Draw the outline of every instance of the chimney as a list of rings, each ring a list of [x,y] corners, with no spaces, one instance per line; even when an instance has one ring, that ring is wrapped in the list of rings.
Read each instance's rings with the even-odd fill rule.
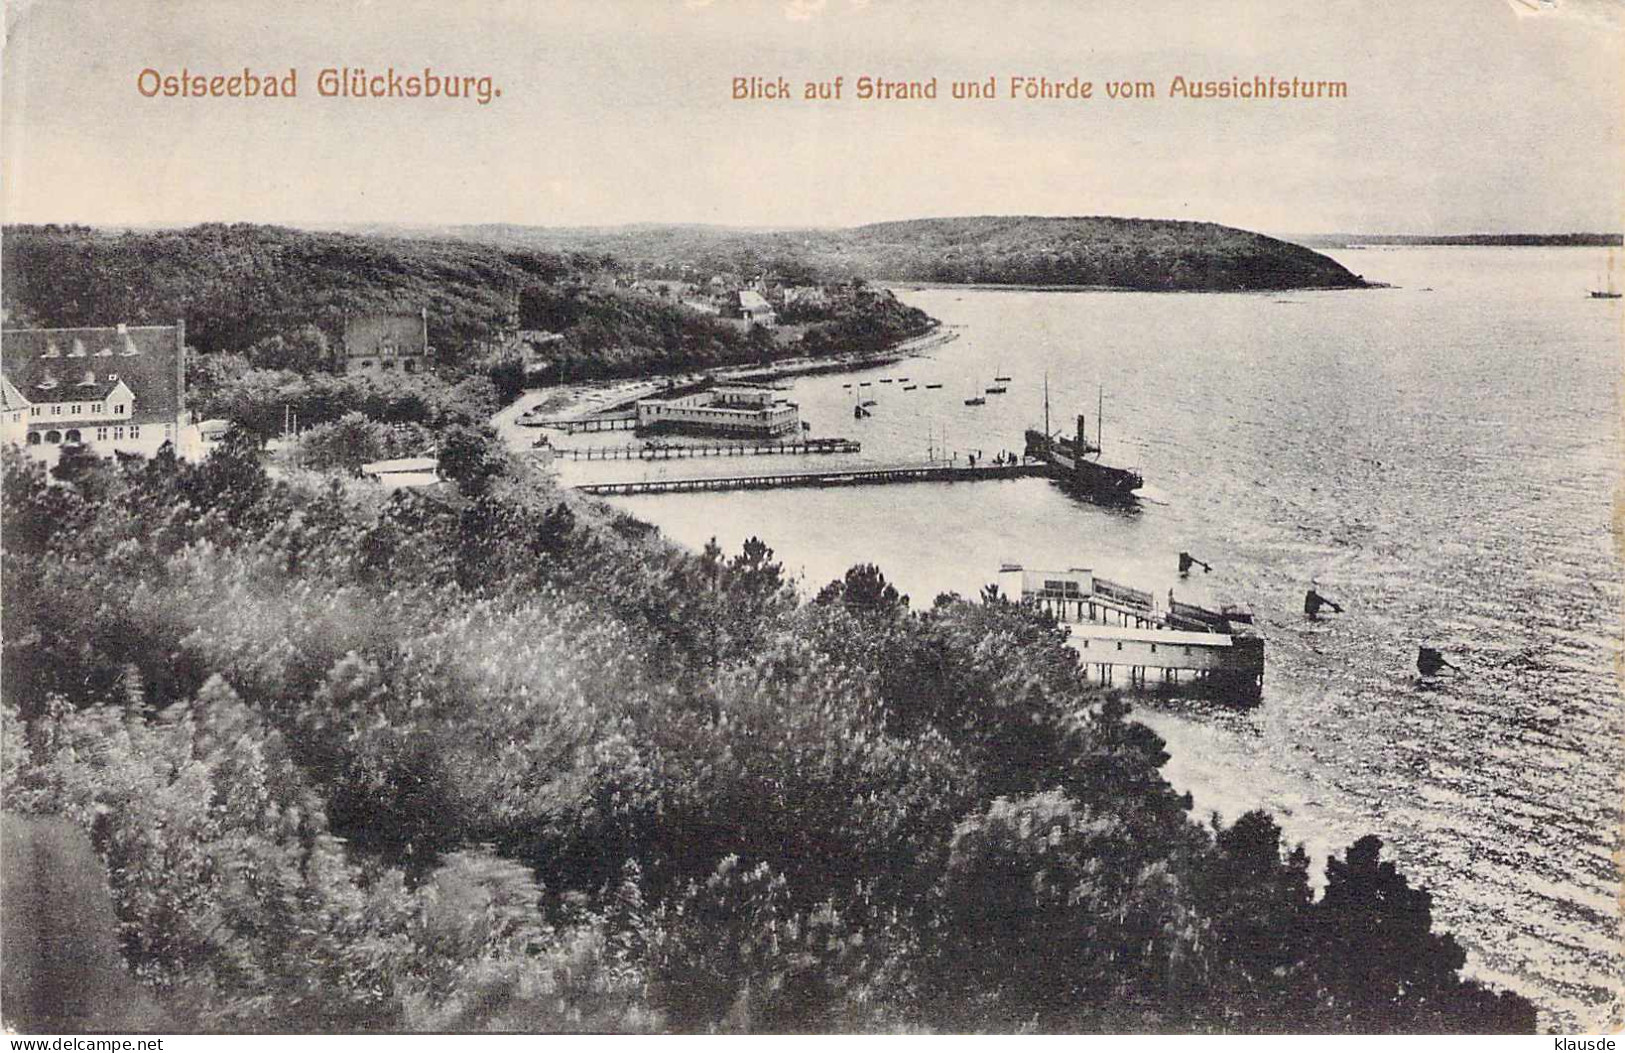
[[[128,334],[128,327],[126,323],[119,323],[116,327],[117,335],[124,336]]]

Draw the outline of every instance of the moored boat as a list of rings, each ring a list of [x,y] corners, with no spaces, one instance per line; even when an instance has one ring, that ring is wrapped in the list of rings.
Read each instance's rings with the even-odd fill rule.
[[[1057,478],[1071,490],[1095,498],[1116,501],[1131,501],[1144,483],[1143,476],[1135,469],[1115,467],[1101,463],[1099,439],[1101,427],[1097,413],[1097,442],[1092,445],[1087,441],[1084,415],[1078,414],[1075,437],[1056,436],[1050,433],[1047,377],[1045,387],[1045,417],[1044,430],[1026,429],[1024,456],[1046,462],[1056,469]],[[1103,410],[1103,392],[1100,405]]]

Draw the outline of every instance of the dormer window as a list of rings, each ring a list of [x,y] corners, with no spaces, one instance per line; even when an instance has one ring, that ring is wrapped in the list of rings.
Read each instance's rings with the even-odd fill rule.
[[[110,345],[98,351],[95,357],[111,357],[115,355],[115,353]]]
[[[80,358],[87,357],[88,353],[85,347],[80,341],[76,340],[67,357]]]
[[[48,343],[47,350],[40,356],[47,359],[52,358],[57,358],[61,357],[61,353],[58,347],[53,343]]]
[[[35,386],[43,390],[50,390],[56,388],[60,382],[53,376],[49,374]]]
[[[96,386],[98,382],[95,377],[94,371],[87,371],[84,377],[76,386],[84,387],[89,386]]]
[[[134,342],[127,334],[125,337],[124,346],[121,356],[126,357],[138,355],[141,353],[139,349]]]

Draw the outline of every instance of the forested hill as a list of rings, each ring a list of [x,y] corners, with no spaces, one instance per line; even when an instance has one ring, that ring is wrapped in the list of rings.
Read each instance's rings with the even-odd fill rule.
[[[775,332],[738,322],[650,290],[634,280],[636,263],[611,254],[616,245],[558,252],[526,245],[477,243],[477,239],[318,232],[251,224],[206,224],[180,230],[110,232],[77,226],[15,226],[4,230],[4,301],[7,327],[186,323],[188,344],[204,352],[243,352],[256,364],[286,365],[286,344],[331,346],[349,314],[427,311],[429,339],[444,366],[473,366],[489,340],[515,321],[523,328],[555,331],[563,337],[551,355],[571,378],[643,375],[764,361],[776,356],[881,350],[930,329],[931,319],[881,290],[852,294]]]
[[[1255,233],[1210,223],[1095,217],[971,217],[917,220],[869,225],[846,232],[853,257],[866,260],[877,275],[905,280],[981,283],[1102,286],[1149,290],[1235,291],[1311,287],[1357,287],[1363,282],[1338,263],[1312,250]]]
[[[1316,287],[1353,288],[1365,283],[1334,260],[1304,247],[1256,233],[1210,223],[1105,217],[982,216],[907,220],[843,229],[758,230],[692,225],[642,225],[612,228],[546,228],[500,225],[393,231],[564,253],[611,254],[622,261],[638,263],[650,274],[729,270],[744,274],[766,272],[794,280],[813,275],[898,281],[1104,287],[1142,290],[1231,291]]]
[[[336,337],[346,313],[429,310],[431,343],[447,347],[485,336],[500,323],[515,291],[528,285],[590,279],[606,262],[533,250],[498,250],[468,243],[317,233],[253,224],[204,224],[187,229],[111,232],[76,226],[6,226],[3,247],[4,299],[8,325],[68,327],[112,324],[167,324],[186,319],[188,343],[205,351],[247,349],[256,341],[310,324]]]
[[[1294,235],[1294,240],[1316,248],[1343,248],[1372,245],[1381,246],[1588,247],[1617,247],[1625,245],[1625,236],[1619,233],[1574,232],[1554,234],[1526,233],[1480,233],[1443,235],[1429,234],[1375,234],[1341,233]]]

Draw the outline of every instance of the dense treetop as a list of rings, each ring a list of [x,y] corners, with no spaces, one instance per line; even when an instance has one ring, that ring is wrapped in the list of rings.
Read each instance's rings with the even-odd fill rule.
[[[307,372],[321,367],[339,340],[347,314],[427,311],[429,338],[441,365],[455,370],[488,367],[491,340],[511,324],[559,331],[565,340],[549,353],[561,363],[551,375],[579,379],[683,371],[797,354],[876,350],[927,330],[929,318],[882,293],[856,299],[815,320],[816,324],[779,336],[698,311],[673,300],[619,286],[623,265],[602,252],[556,252],[455,240],[337,234],[249,224],[207,224],[182,230],[108,232],[81,227],[23,226],[5,228],[3,242],[4,300],[7,327],[174,323],[184,318],[188,344],[201,352],[245,354],[255,366]]]
[[[498,225],[433,229],[416,233],[556,252],[608,254],[649,267],[651,273],[770,272],[796,282],[817,274],[856,277],[870,280],[1107,287],[1144,290],[1235,291],[1316,287],[1359,287],[1362,280],[1331,259],[1301,246],[1256,233],[1211,223],[1112,217],[980,216],[908,220],[841,229],[758,231],[706,226],[645,226],[575,229]]]
[[[122,958],[178,1030],[873,1030],[1530,1031],[1530,1003],[1461,981],[1462,948],[1432,928],[1431,905],[1366,838],[1329,863],[1324,893],[1312,894],[1308,860],[1262,812],[1230,824],[1196,822],[1162,776],[1163,744],[1118,698],[1086,683],[1050,617],[994,595],[913,604],[876,567],[860,565],[804,602],[767,546],[685,553],[639,522],[554,489],[466,425],[446,424],[438,438],[446,485],[394,494],[318,474],[266,475],[251,432],[239,429],[205,463],[71,461],[55,481],[10,450],[4,456],[2,800],[46,839],[77,827],[105,868]]]

